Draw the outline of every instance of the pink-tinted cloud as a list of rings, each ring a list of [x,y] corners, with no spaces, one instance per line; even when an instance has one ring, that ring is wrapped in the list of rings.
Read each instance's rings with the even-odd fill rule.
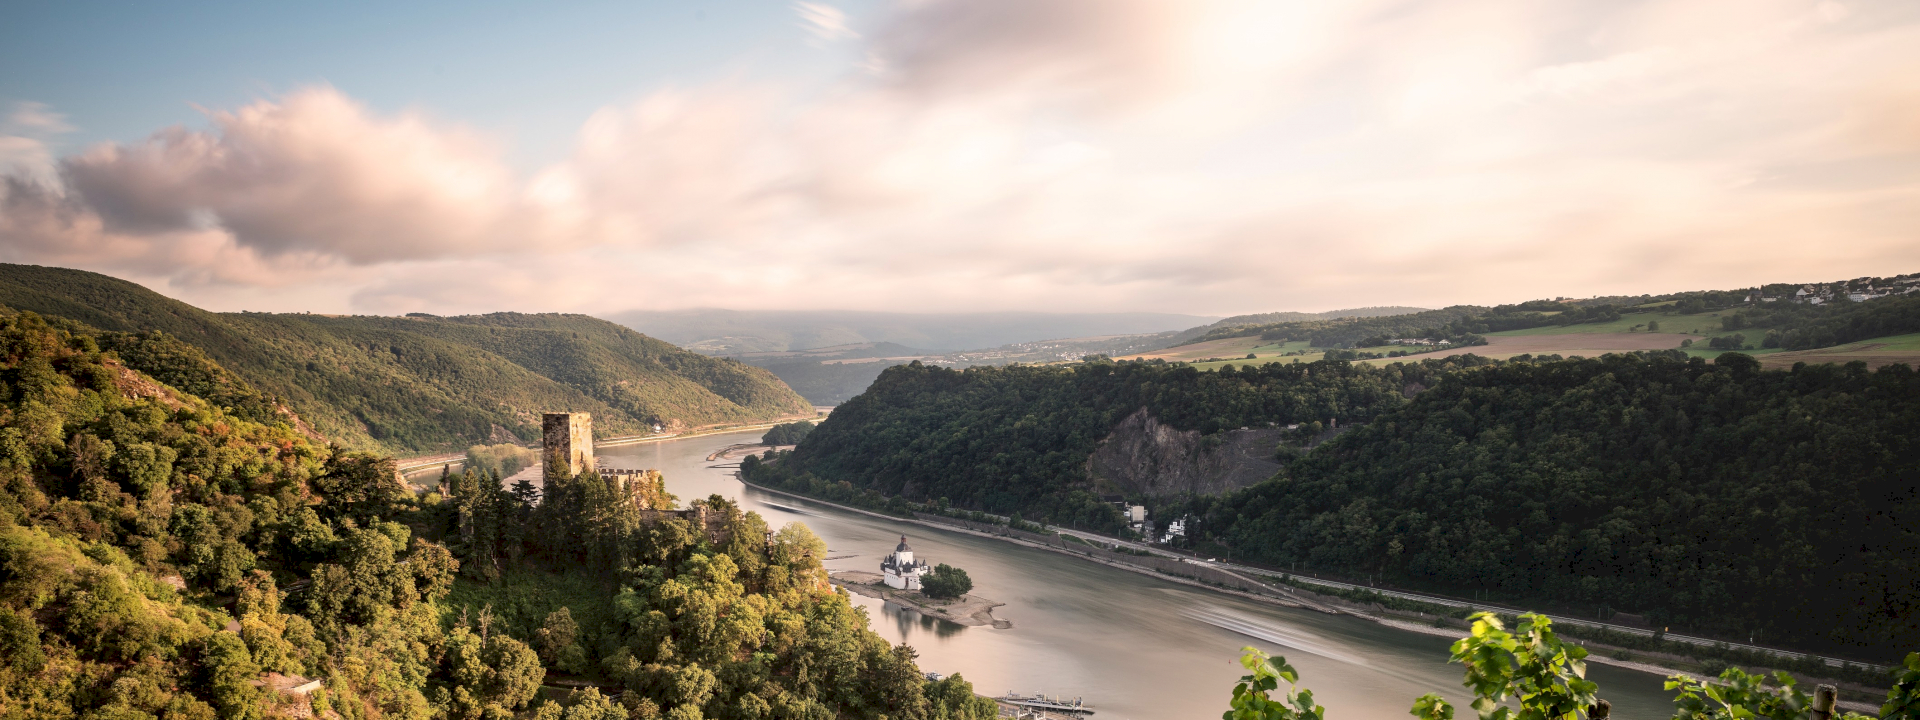
[[[1640,292],[1917,270],[1920,248],[1911,237],[1920,196],[1920,13],[1905,3],[1761,0],[1617,4],[1491,0],[1422,4],[1383,0],[1307,5],[1231,0],[912,0],[856,23],[822,2],[794,6],[814,37],[864,45],[867,59],[831,84],[786,85],[746,76],[611,104],[584,120],[571,154],[529,174],[508,170],[494,141],[422,113],[376,114],[335,89],[318,87],[211,115],[207,130],[165,129],[144,142],[96,147],[59,161],[58,183],[11,181],[0,209],[0,253],[11,259],[76,264],[146,277],[223,302],[370,311],[612,310],[687,306],[1244,311],[1399,303],[1501,302],[1545,295]]]

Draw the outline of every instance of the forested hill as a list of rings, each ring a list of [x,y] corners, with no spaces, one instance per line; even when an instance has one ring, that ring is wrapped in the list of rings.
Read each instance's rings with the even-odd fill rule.
[[[110,343],[146,342],[156,360],[176,361],[166,348],[182,340],[272,398],[282,401],[328,439],[347,447],[403,452],[458,449],[477,442],[536,439],[541,412],[562,410],[591,412],[602,434],[638,433],[655,423],[675,429],[812,414],[810,405],[766,370],[693,353],[588,316],[500,314],[444,318],[207,312],[121,280],[83,271],[20,265],[0,265],[0,305],[77,320],[100,330],[140,335],[108,337]]]
[[[0,717],[37,719],[390,718],[441,720],[480,718],[843,718],[849,720],[988,720],[996,710],[957,675],[929,683],[909,647],[890,645],[826,580],[826,544],[797,522],[773,532],[763,519],[717,496],[697,502],[704,527],[651,511],[673,503],[657,473],[624,485],[594,474],[549,476],[543,490],[466,473],[449,479],[450,494],[411,495],[397,480],[391,460],[314,443],[287,423],[258,423],[129,368],[103,348],[109,339],[73,321],[0,310]],[[595,687],[563,695],[540,690],[551,668]],[[177,366],[187,377],[219,379],[220,368]],[[288,692],[312,679],[319,690]]]
[[[1398,407],[1443,371],[1485,361],[1468,356],[1378,368],[1344,363],[1291,364],[1203,373],[1183,365],[1099,362],[1070,366],[975,367],[956,371],[916,363],[888,368],[865,393],[843,404],[798,446],[780,470],[794,477],[805,475],[919,501],[943,497],[958,506],[1113,531],[1122,525],[1113,506],[1096,501],[1102,490],[1092,485],[1087,460],[1120,420],[1142,408],[1176,430],[1194,430],[1210,435],[1245,426],[1361,421]]]
[[[1158,521],[1192,515],[1188,541],[1213,554],[1286,567],[1380,576],[1396,584],[1464,595],[1488,591],[1509,602],[1646,614],[1660,626],[1746,636],[1889,661],[1920,642],[1920,376],[1908,366],[1813,365],[1765,372],[1751,356],[1731,352],[1712,363],[1673,351],[1592,358],[1491,363],[1469,355],[1375,367],[1328,361],[1199,372],[1177,364],[1091,362],[1075,366],[945,369],[915,366],[890,368],[866,393],[844,404],[784,459],[752,469],[756,480],[809,492],[893,496],[1116,532],[1121,522],[1089,478],[1089,457],[1122,418],[1143,407],[1175,429],[1202,431],[1201,449],[1239,427],[1324,421],[1366,424],[1306,450],[1305,429],[1280,435],[1275,478],[1223,496],[1146,499]]]
[[[1758,639],[1892,658],[1920,644],[1920,375],[1898,363],[1870,373],[1860,366],[1809,365],[1792,371],[1759,371],[1752,357],[1728,353],[1712,364],[1671,353],[1538,363],[1514,363],[1450,375],[1414,401],[1301,457],[1276,480],[1168,512],[1194,512],[1197,539],[1229,548],[1234,557],[1302,568],[1378,574],[1403,584],[1463,593],[1490,588],[1504,597],[1647,614],[1659,625],[1758,635]]]

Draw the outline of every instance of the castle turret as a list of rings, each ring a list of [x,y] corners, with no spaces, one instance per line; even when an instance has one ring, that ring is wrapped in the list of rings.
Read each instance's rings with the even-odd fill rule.
[[[591,415],[587,413],[546,413],[543,419],[543,458],[551,472],[564,462],[570,478],[595,468],[592,422]]]
[[[920,589],[920,579],[928,570],[926,563],[914,559],[912,551],[903,535],[894,552],[882,560],[881,567],[885,584],[898,589],[915,590]]]

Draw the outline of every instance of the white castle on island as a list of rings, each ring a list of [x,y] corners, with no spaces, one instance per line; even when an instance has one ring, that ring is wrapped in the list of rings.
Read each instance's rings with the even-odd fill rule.
[[[885,584],[893,588],[907,590],[921,590],[920,578],[928,571],[928,565],[923,561],[916,561],[904,535],[895,551],[884,559],[881,564]]]

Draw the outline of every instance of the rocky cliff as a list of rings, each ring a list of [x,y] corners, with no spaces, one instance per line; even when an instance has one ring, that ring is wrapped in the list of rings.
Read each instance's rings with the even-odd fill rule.
[[[1143,407],[1117,424],[1088,459],[1089,474],[1102,492],[1166,497],[1187,494],[1215,494],[1252,485],[1273,476],[1281,467],[1274,459],[1274,449],[1284,431],[1279,428],[1235,429],[1204,437],[1198,430],[1182,431],[1161,423]]]

